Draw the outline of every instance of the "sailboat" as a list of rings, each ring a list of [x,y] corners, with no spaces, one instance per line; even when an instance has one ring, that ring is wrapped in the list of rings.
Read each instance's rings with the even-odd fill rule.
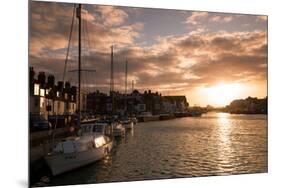
[[[45,156],[45,159],[53,174],[55,176],[78,168],[94,162],[100,160],[109,154],[113,147],[113,143],[112,139],[104,134],[104,130],[97,129],[96,125],[90,125],[85,126],[84,124],[81,130],[80,128],[80,136],[69,137],[63,140],[56,144],[52,151]],[[80,4],[76,9],[76,13],[79,23],[79,36],[78,45],[79,54],[78,61],[78,123],[78,127],[80,127],[81,119],[80,96],[81,74],[81,13],[82,5]]]
[[[124,112],[124,116],[125,117],[121,118],[121,123],[124,125],[125,129],[129,130],[133,129],[134,125],[134,123],[131,117],[130,119],[128,116],[127,109],[127,82],[128,66],[128,62],[126,58],[125,65],[125,94],[124,92],[125,96],[125,100],[123,101],[125,101],[124,108],[125,106]]]
[[[114,83],[114,74],[113,53],[113,44],[111,47],[111,64],[110,81],[110,94],[112,98],[112,112],[111,116],[108,120],[112,126],[113,127],[112,132],[113,136],[116,137],[124,137],[125,135],[125,130],[126,132],[124,125],[119,121],[118,120],[118,116],[115,115],[115,100]]]

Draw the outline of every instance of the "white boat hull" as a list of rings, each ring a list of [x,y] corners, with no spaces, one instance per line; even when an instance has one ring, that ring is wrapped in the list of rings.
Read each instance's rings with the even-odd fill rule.
[[[63,153],[45,156],[45,159],[52,172],[54,176],[64,173],[86,165],[97,161],[105,157],[111,150],[113,146],[113,145],[112,141],[103,146],[96,148],[90,149],[86,151],[80,152],[67,153]]]

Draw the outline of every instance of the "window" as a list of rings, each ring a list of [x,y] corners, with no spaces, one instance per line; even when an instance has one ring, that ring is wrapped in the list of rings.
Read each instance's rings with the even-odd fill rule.
[[[74,96],[72,94],[71,96],[71,100],[73,101],[74,100]]]
[[[50,94],[49,93],[49,89],[46,89],[46,95]]]
[[[40,108],[44,108],[45,103],[45,99],[40,97]]]
[[[34,95],[39,95],[39,84],[34,84]]]
[[[68,96],[66,92],[65,94],[65,98],[66,100]]]
[[[98,137],[100,138],[96,138],[95,141],[96,148],[98,148],[106,144],[104,137]]]
[[[60,95],[59,91],[57,91],[57,97],[61,96]]]
[[[45,95],[45,90],[44,89],[40,89],[40,96],[44,97]]]

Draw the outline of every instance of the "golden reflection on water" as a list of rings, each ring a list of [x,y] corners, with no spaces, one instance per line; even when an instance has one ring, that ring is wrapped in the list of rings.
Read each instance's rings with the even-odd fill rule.
[[[222,143],[222,144],[227,145],[229,144],[230,140],[229,136],[231,132],[232,128],[232,125],[229,118],[230,115],[227,113],[218,113],[218,128],[220,139]]]
[[[233,156],[231,155],[233,152],[233,148],[230,146],[232,145],[231,140],[231,133],[234,127],[234,126],[231,121],[230,117],[231,115],[227,113],[218,113],[217,115],[218,117],[217,122],[218,122],[217,126],[218,126],[218,144],[218,152],[219,158],[221,161],[222,162],[217,165],[223,168],[225,164],[231,164],[231,160],[229,156]]]

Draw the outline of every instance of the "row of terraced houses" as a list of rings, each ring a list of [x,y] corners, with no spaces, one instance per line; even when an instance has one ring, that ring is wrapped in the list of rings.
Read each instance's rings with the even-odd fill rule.
[[[91,114],[109,115],[113,113],[118,114],[130,113],[136,115],[146,112],[150,112],[153,114],[167,113],[182,112],[186,111],[189,105],[185,96],[162,96],[161,93],[153,92],[149,90],[142,93],[137,90],[135,90],[129,94],[123,94],[118,92],[114,92],[109,95],[98,91],[86,94],[81,93],[81,110]],[[30,67],[29,75],[30,101],[29,105],[30,113],[40,115],[47,119],[56,116],[70,116],[75,115],[77,108],[77,88],[68,82],[63,83],[62,81],[55,82],[55,77],[51,75],[46,76],[45,72],[39,72],[37,75],[32,67]]]

